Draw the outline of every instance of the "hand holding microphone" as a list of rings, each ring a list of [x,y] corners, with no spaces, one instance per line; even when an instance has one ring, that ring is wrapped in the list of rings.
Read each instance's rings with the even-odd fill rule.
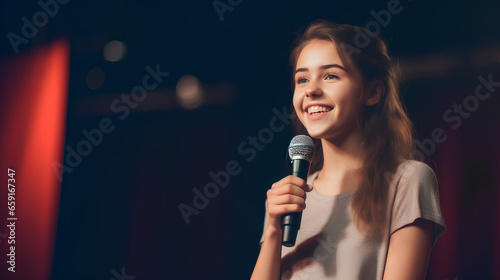
[[[293,138],[289,147],[289,154],[292,161],[292,175],[286,177],[274,184],[267,194],[267,204],[269,216],[269,222],[268,226],[271,230],[282,231],[282,246],[293,247],[295,244],[297,233],[300,227],[302,212],[305,208],[305,204],[306,192],[313,190],[306,182],[309,170],[309,166],[314,156],[315,149],[311,138],[304,135],[298,135]]]

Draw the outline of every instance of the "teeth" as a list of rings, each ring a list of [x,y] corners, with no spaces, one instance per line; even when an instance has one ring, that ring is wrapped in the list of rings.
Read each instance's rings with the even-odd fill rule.
[[[327,112],[331,110],[333,108],[321,106],[310,106],[309,108],[308,106],[307,112],[312,115],[318,114],[323,112]]]

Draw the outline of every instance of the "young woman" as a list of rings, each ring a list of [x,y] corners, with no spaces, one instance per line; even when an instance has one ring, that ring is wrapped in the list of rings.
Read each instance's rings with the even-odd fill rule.
[[[412,158],[422,154],[415,149],[412,124],[399,97],[397,64],[389,57],[385,43],[377,36],[362,28],[348,25],[340,25],[324,20],[317,20],[311,24],[297,40],[289,58],[293,71],[292,86],[294,90],[293,103],[297,133],[311,136],[315,142],[316,156],[311,164],[308,182],[293,176],[288,176],[273,184],[267,193],[266,213],[260,253],[251,278],[255,280],[302,279],[424,279],[432,246],[446,228],[440,209],[436,177],[429,166]],[[294,247],[282,247],[280,219],[284,213],[303,211],[301,227]],[[362,33],[369,42],[360,44]]]

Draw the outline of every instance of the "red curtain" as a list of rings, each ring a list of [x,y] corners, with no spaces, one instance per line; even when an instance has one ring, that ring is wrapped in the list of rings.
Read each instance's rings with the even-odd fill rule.
[[[500,130],[496,129],[500,121],[500,116],[498,112],[498,88],[493,90],[488,100],[480,103],[476,110],[470,110],[467,116],[461,119],[461,124],[456,129],[452,129],[449,123],[433,121],[429,126],[436,125],[445,129],[447,137],[445,142],[437,145],[436,152],[433,156],[439,186],[440,204],[447,228],[445,232],[437,241],[432,251],[432,255],[429,264],[429,279],[453,280],[458,279],[500,279],[500,220],[500,178],[498,158],[500,154]],[[459,103],[464,103],[472,98],[478,82],[474,81],[466,86],[458,85],[439,92],[442,100],[440,106],[436,106],[436,120],[443,118],[443,112]],[[500,75],[496,73],[491,74],[485,73],[482,77],[492,76],[495,83]]]
[[[67,95],[69,64],[69,45],[67,41],[60,39],[46,46],[39,47],[28,52],[13,55],[0,64],[0,159],[2,186],[0,193],[0,214],[1,224],[15,222],[15,230],[10,232],[4,225],[0,230],[0,247],[3,261],[11,246],[15,246],[15,273],[6,269],[11,265],[3,262],[0,274],[0,279],[50,279],[54,252],[60,191],[61,184],[52,166],[54,162],[63,162],[64,143],[67,105]],[[14,216],[10,216],[7,209],[8,191],[8,168],[14,170],[15,200]],[[14,239],[16,244],[9,244],[9,239]],[[16,220],[6,220],[15,216]]]
[[[437,241],[432,251],[431,259],[429,263],[429,273],[430,279],[443,279],[454,280],[457,275],[457,267],[459,251],[457,246],[460,221],[459,212],[460,204],[460,187],[462,178],[458,175],[462,174],[463,158],[458,151],[461,145],[459,142],[460,138],[455,137],[451,137],[447,140],[446,144],[441,147],[441,151],[436,163],[439,168],[435,171],[438,181],[441,211],[446,223],[446,231]]]
[[[497,185],[498,183],[497,190],[498,188],[497,199],[498,203],[495,205],[497,205],[496,217],[496,229],[494,234],[495,238],[493,250],[494,254],[493,264],[493,279],[500,279],[500,264],[500,251],[500,165],[497,174]],[[500,150],[499,148],[498,158],[500,159]],[[497,129],[497,131],[500,131],[500,129]],[[500,137],[496,138],[500,140]]]

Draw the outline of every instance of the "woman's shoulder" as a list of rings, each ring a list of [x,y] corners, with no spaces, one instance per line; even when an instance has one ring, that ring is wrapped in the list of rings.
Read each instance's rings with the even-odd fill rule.
[[[432,168],[428,165],[426,163],[414,160],[405,160],[398,165],[397,170],[395,174],[397,175],[392,178],[394,179],[393,186],[401,191],[409,189],[413,189],[416,191],[422,191],[426,190],[437,189],[437,179],[435,174]]]
[[[446,226],[440,210],[439,194],[437,180],[434,171],[430,166],[423,162],[412,160],[408,160],[399,164],[398,169],[401,174],[400,178],[391,187],[390,191],[394,192],[390,201],[391,205],[388,210],[391,217],[391,234],[398,229],[408,224],[412,223],[418,218],[422,218],[433,222],[439,225],[433,227],[433,245],[437,238],[444,232]]]
[[[432,168],[428,165],[426,163],[414,160],[405,160],[398,165],[396,173],[399,173],[403,178],[411,180],[411,179],[426,178],[435,178],[435,174]]]

